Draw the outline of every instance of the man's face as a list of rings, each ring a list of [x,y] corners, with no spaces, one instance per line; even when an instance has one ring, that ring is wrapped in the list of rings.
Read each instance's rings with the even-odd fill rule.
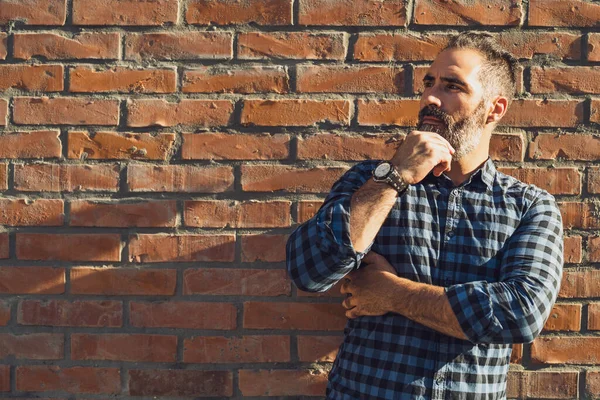
[[[424,85],[424,90],[421,100],[417,130],[436,132],[446,139],[455,149],[454,159],[460,159],[475,149],[480,141],[487,117],[487,103],[484,93],[484,89],[479,78],[479,72],[482,66],[483,59],[476,51],[464,49],[452,49],[441,52],[429,69],[423,81]]]

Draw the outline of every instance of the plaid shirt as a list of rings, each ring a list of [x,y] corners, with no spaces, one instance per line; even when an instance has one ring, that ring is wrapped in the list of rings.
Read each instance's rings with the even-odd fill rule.
[[[350,198],[371,176],[378,161],[368,161],[357,164],[337,181],[317,214],[294,231],[287,242],[287,262],[289,275],[300,290],[324,292],[358,266],[369,248],[384,256],[396,269],[398,276],[444,288],[459,323],[469,340],[463,340],[447,336],[395,313],[375,317],[365,316],[348,321],[344,332],[345,336],[329,376],[327,395],[329,399],[503,399],[506,395],[506,377],[509,366],[512,344],[532,341],[542,329],[557,296],[561,279],[563,259],[562,221],[553,196],[535,186],[525,184],[496,170],[493,161],[489,160],[466,182],[456,188],[448,177],[429,175],[398,198],[373,242],[365,252],[359,254],[353,249],[349,235]]]

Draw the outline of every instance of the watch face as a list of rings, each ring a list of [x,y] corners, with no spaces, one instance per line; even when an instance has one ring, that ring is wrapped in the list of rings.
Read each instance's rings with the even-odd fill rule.
[[[374,176],[378,178],[383,178],[390,172],[391,166],[389,163],[382,163],[377,166],[374,172]]]

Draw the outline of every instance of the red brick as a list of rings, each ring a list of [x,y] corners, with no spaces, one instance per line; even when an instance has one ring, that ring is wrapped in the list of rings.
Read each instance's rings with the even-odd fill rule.
[[[412,93],[420,96],[424,91],[424,85],[423,80],[430,68],[430,66],[413,66],[413,82]]]
[[[221,67],[201,67],[190,70],[184,71],[182,93],[241,93],[245,94],[258,93],[285,93],[289,92],[289,78],[284,66],[244,66],[224,69]]]
[[[353,0],[349,1],[337,0],[300,0],[299,5],[299,25],[323,25],[346,26],[350,25],[361,26],[405,26],[407,21],[407,9],[404,1],[400,0],[390,0],[383,2],[374,2],[366,0]]]
[[[255,191],[260,192],[286,191],[292,193],[324,193],[329,192],[334,182],[338,180],[346,170],[346,168],[338,167],[316,167],[308,169],[281,165],[282,166],[268,165],[243,165],[241,168],[242,177],[241,182],[242,190],[249,192]]]
[[[588,191],[591,193],[600,193],[600,167],[595,167],[589,166],[587,167],[588,173]]]
[[[587,47],[588,53],[588,61],[600,61],[600,34],[596,33],[588,33],[588,43]]]
[[[304,395],[309,396],[324,396],[327,384],[327,370],[313,369],[315,370],[239,370],[239,382],[240,390],[243,396],[300,396]]]
[[[119,100],[114,100],[94,99],[81,97],[73,98],[64,97],[60,98],[34,97],[14,97],[14,113],[13,117],[16,124],[37,124],[60,125],[117,125],[119,122]]]
[[[4,126],[7,124],[8,110],[8,101],[4,99],[0,99],[0,126]]]
[[[351,103],[347,100],[326,100],[320,101],[303,99],[299,100],[289,99],[281,100],[245,100],[241,118],[241,123],[245,125],[272,126],[308,126],[324,122],[334,124],[349,125],[351,116]]]
[[[107,69],[97,70],[93,67],[79,66],[71,69],[70,74],[70,92],[91,93],[113,92],[124,93],[172,93],[176,91],[176,85],[177,74],[175,69],[133,69],[125,67],[111,67]]]
[[[523,344],[512,344],[512,349],[510,363],[516,364],[520,364],[522,362],[523,352]]]
[[[521,19],[524,13],[519,0],[497,0],[485,2],[451,2],[432,0],[416,0],[414,14],[414,23],[420,25],[457,25],[461,26],[470,25],[478,26],[483,25],[520,25]]]
[[[14,335],[12,334],[0,334],[0,357],[5,358],[8,356],[12,356],[18,359],[53,360],[64,359],[64,334],[42,333],[33,333],[31,334]]]
[[[581,318],[582,304],[555,304],[544,327],[544,331],[581,331]]]
[[[370,126],[388,125],[409,126],[414,127],[418,121],[418,115],[420,108],[418,100],[368,100],[360,99],[358,102],[358,121],[359,125]]]
[[[5,64],[0,66],[0,90],[6,90],[12,88],[27,91],[38,91],[51,92],[62,91],[64,87],[63,83],[64,67],[61,65],[12,65]]]
[[[21,325],[67,326],[80,327],[110,327],[112,328],[121,327],[123,323],[123,309],[121,301],[83,301],[51,300],[47,301],[31,300],[23,300],[19,302],[17,317],[17,322]]]
[[[370,33],[360,33],[354,47],[353,59],[361,61],[370,61],[374,62],[389,61],[417,61],[434,60],[439,52],[446,46],[449,36],[445,34],[418,35],[410,34]]]
[[[344,60],[346,52],[346,40],[347,35],[345,33],[305,32],[240,32],[238,35],[238,59],[248,60],[279,59],[304,60]]]
[[[11,390],[10,375],[10,366],[8,365],[0,365],[0,392],[8,392]]]
[[[184,271],[183,282],[183,295],[229,295],[252,296],[289,296],[291,292],[290,287],[290,282],[284,269],[242,269],[220,268],[202,268],[198,269],[188,269]]]
[[[38,158],[56,158],[61,157],[62,151],[62,146],[59,138],[60,132],[57,130],[38,130],[40,131],[13,132],[0,135],[0,158],[23,158],[27,159]]]
[[[7,233],[0,233],[0,259],[5,259],[9,258],[9,234]]]
[[[8,164],[4,163],[0,163],[0,190],[7,190],[8,188]],[[0,255],[2,252],[0,249]],[[0,248],[1,250],[1,246],[0,244]]]
[[[571,194],[576,195],[581,193],[581,176],[577,168],[498,168],[499,171],[508,175],[512,176],[521,181],[529,184],[533,184],[547,191],[552,194]]]
[[[400,94],[404,92],[404,70],[398,67],[372,66],[344,66],[330,65],[316,66],[313,65],[305,66],[300,65],[296,67],[297,71],[297,92],[302,93],[379,93]]]
[[[128,168],[127,175],[129,190],[133,192],[193,192],[214,193],[229,192],[233,190],[234,181],[233,168],[230,166],[204,167],[200,167],[189,165],[173,165],[165,166],[134,164],[130,164]]]
[[[523,136],[520,134],[512,134],[494,133],[491,138],[489,147],[491,158],[495,161],[502,161],[519,162],[524,160],[524,148],[525,148]]]
[[[597,3],[585,0],[571,0],[567,2],[560,0],[530,0],[529,5],[529,11],[528,26],[538,26],[557,27],[561,26],[570,27],[596,27],[600,21],[600,7]]]
[[[600,296],[600,271],[594,270],[585,270],[581,271],[565,270],[563,274],[561,287],[559,295],[562,298],[575,298],[598,297]]]
[[[573,127],[583,122],[583,103],[576,100],[515,100],[508,109],[507,113],[500,123],[500,125],[507,126],[532,127]]]
[[[69,367],[49,366],[37,365],[39,366],[20,366],[16,368],[16,391],[62,391],[70,393],[113,394],[118,394],[121,390],[120,368]]]
[[[137,262],[145,263],[158,262],[190,262],[194,261],[209,262],[217,261],[230,262],[234,261],[235,247],[235,236],[226,234],[216,235],[181,235],[175,236],[143,234],[139,234],[130,238],[129,248],[130,262]]]
[[[20,267],[0,267],[0,293],[5,294],[61,294],[65,292],[65,268],[40,267],[32,266]]]
[[[184,206],[184,225],[192,227],[233,228],[264,228],[287,227],[291,226],[290,210],[291,202],[287,201],[250,201],[242,202],[223,200],[201,200],[199,201],[185,201]]]
[[[565,229],[577,228],[586,229],[596,229],[600,228],[600,219],[598,215],[597,206],[593,203],[568,202],[564,202],[559,204],[560,209]]]
[[[588,258],[590,262],[599,262],[600,260],[600,237],[596,236],[592,236],[588,238],[588,244],[587,248],[588,254]]]
[[[327,331],[343,329],[347,321],[344,308],[339,304],[333,304],[321,303],[317,304],[305,303],[285,303],[263,302],[244,302],[244,313],[243,326],[247,329],[275,329],[298,330],[320,330]]]
[[[176,23],[178,12],[178,0],[156,0],[150,1],[128,0],[107,0],[100,2],[93,0],[73,0],[73,25],[142,25],[157,26],[166,23]]]
[[[3,2],[0,12],[0,24],[5,24],[11,21],[18,21],[26,25],[64,25],[66,20],[66,12],[67,0],[21,0],[17,1]]]
[[[292,0],[250,0],[243,2],[233,2],[225,0],[190,0],[187,5],[186,22],[190,24],[215,25],[245,24],[250,23],[261,25],[292,25]]]
[[[28,60],[34,57],[43,57],[48,60],[77,59],[102,59],[107,60],[119,58],[120,34],[115,32],[84,32],[71,36],[64,36],[58,33],[14,33],[14,58]]]
[[[191,159],[210,160],[264,160],[285,159],[289,157],[290,140],[290,136],[286,134],[276,134],[272,135],[267,133],[237,134],[217,133],[204,132],[200,133],[186,133],[182,134],[183,138],[182,151],[181,157],[187,160]]]
[[[127,34],[125,38],[125,59],[134,61],[151,60],[191,60],[214,59],[228,59],[232,58],[233,54],[232,46],[233,42],[233,35],[229,32],[201,32],[187,31],[185,32],[165,32],[136,34],[136,33]]]
[[[343,337],[339,336],[316,336],[298,335],[297,341],[299,361],[304,362],[332,362],[335,360],[338,349],[343,341]]]
[[[105,360],[120,361],[143,362],[175,362],[177,351],[177,336],[141,334],[79,334],[75,333],[71,335],[71,360]]]
[[[597,364],[600,359],[600,337],[558,337],[554,336],[552,337],[543,336],[537,338],[533,343],[531,349],[531,357],[533,362],[549,364]]]
[[[129,394],[133,396],[162,396],[179,397],[183,396],[190,397],[233,396],[233,377],[231,371],[209,371],[187,370],[130,370],[128,383],[129,389]]]
[[[572,236],[570,237],[564,237],[564,263],[581,263],[582,259],[582,236]]]
[[[590,122],[593,122],[600,123],[600,100],[592,99],[591,104],[590,118]]]
[[[525,398],[530,399],[574,399],[578,398],[578,391],[579,371],[569,371],[561,370],[559,371],[529,371],[525,372],[526,376],[526,386],[524,384]]]
[[[321,206],[324,201],[298,201],[298,208],[297,212],[298,218],[298,223],[302,223],[313,217]]]
[[[520,399],[524,398],[524,387],[526,383],[526,375],[525,371],[513,370],[509,370],[507,374],[507,387],[506,394],[507,398],[513,399]]]
[[[286,243],[288,238],[288,234],[250,234],[240,235],[241,241],[241,258],[243,262],[254,262],[258,261],[267,262],[280,262],[285,261],[286,257],[285,250]]]
[[[497,34],[496,39],[500,45],[516,57],[521,58],[532,59],[535,54],[544,54],[553,56],[562,59],[579,60],[581,57],[581,35],[561,32],[546,32],[532,31],[510,30]]]
[[[600,372],[587,370],[585,376],[585,386],[586,394],[593,397],[588,398],[595,398],[600,396]]]
[[[8,35],[5,33],[0,33],[0,60],[2,60],[6,59],[8,52],[7,46],[8,44],[8,39],[7,41]]]
[[[130,322],[133,327],[160,328],[212,329],[219,330],[232,330],[236,328],[236,315],[237,311],[234,305],[229,303],[214,303],[186,302],[176,301],[147,303],[149,302],[136,302],[132,301],[130,304]]]
[[[297,145],[298,146],[297,155],[297,159],[319,159],[342,160],[350,161],[355,160],[386,159],[390,159],[395,153],[396,149],[402,141],[402,139],[390,134],[383,134],[359,136],[352,136],[344,134],[330,134],[324,133],[306,137],[306,138],[299,137]]]
[[[560,92],[572,94],[593,94],[600,93],[600,72],[594,67],[547,68],[536,67],[531,67],[531,93],[556,93]]]
[[[64,211],[63,200],[37,199],[38,200],[14,199],[6,199],[0,199],[0,224],[10,226],[61,226],[64,222]]]
[[[42,164],[16,164],[15,169],[14,188],[19,191],[70,192],[103,191],[109,191],[116,192],[119,184],[119,165],[74,165]]]
[[[9,300],[2,300],[4,301],[0,301],[0,326],[6,326],[9,324],[11,317],[12,312],[11,311],[11,304]]]
[[[210,337],[200,336],[184,340],[184,362],[189,363],[200,363],[204,364],[223,363],[253,363],[276,362],[290,362],[290,336],[284,336],[266,335],[264,336],[222,337]]]
[[[92,134],[88,132],[80,131],[70,131],[68,137],[68,157],[74,159],[131,159],[154,160],[167,160],[171,153],[176,138],[175,134],[169,133],[165,133],[154,135],[147,133],[129,133],[111,132],[103,131]]]
[[[121,261],[121,243],[119,234],[50,234],[18,233],[16,243],[16,255],[19,260],[49,260],[72,261]]]
[[[130,203],[103,203],[81,200],[75,200],[71,202],[70,215],[70,226],[116,227],[175,227],[177,224],[177,205],[176,201],[154,201]]]
[[[600,330],[600,303],[590,303],[588,306],[588,330],[595,331]]]
[[[574,133],[565,135],[549,134],[539,134],[529,146],[529,156],[534,159],[544,159],[553,160],[557,158],[561,158],[569,160],[576,160],[593,161],[600,160],[600,138],[590,135],[584,135]]]
[[[159,126],[166,127],[171,126],[182,125],[201,126],[205,127],[214,126],[224,126],[228,124],[233,111],[234,104],[228,100],[183,99],[176,103],[172,103],[162,99],[138,99],[136,100],[129,100],[127,104],[128,111],[127,126],[134,127]]]
[[[71,294],[96,295],[174,295],[176,282],[176,270],[172,269],[151,269],[111,268],[75,267],[70,270]]]

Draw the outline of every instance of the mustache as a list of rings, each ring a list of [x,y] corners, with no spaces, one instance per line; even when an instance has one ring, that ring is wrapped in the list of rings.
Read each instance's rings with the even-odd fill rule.
[[[424,118],[428,116],[436,118],[440,120],[448,127],[452,122],[451,117],[446,113],[440,109],[433,105],[429,105],[421,109],[418,115],[419,122],[422,122]]]

